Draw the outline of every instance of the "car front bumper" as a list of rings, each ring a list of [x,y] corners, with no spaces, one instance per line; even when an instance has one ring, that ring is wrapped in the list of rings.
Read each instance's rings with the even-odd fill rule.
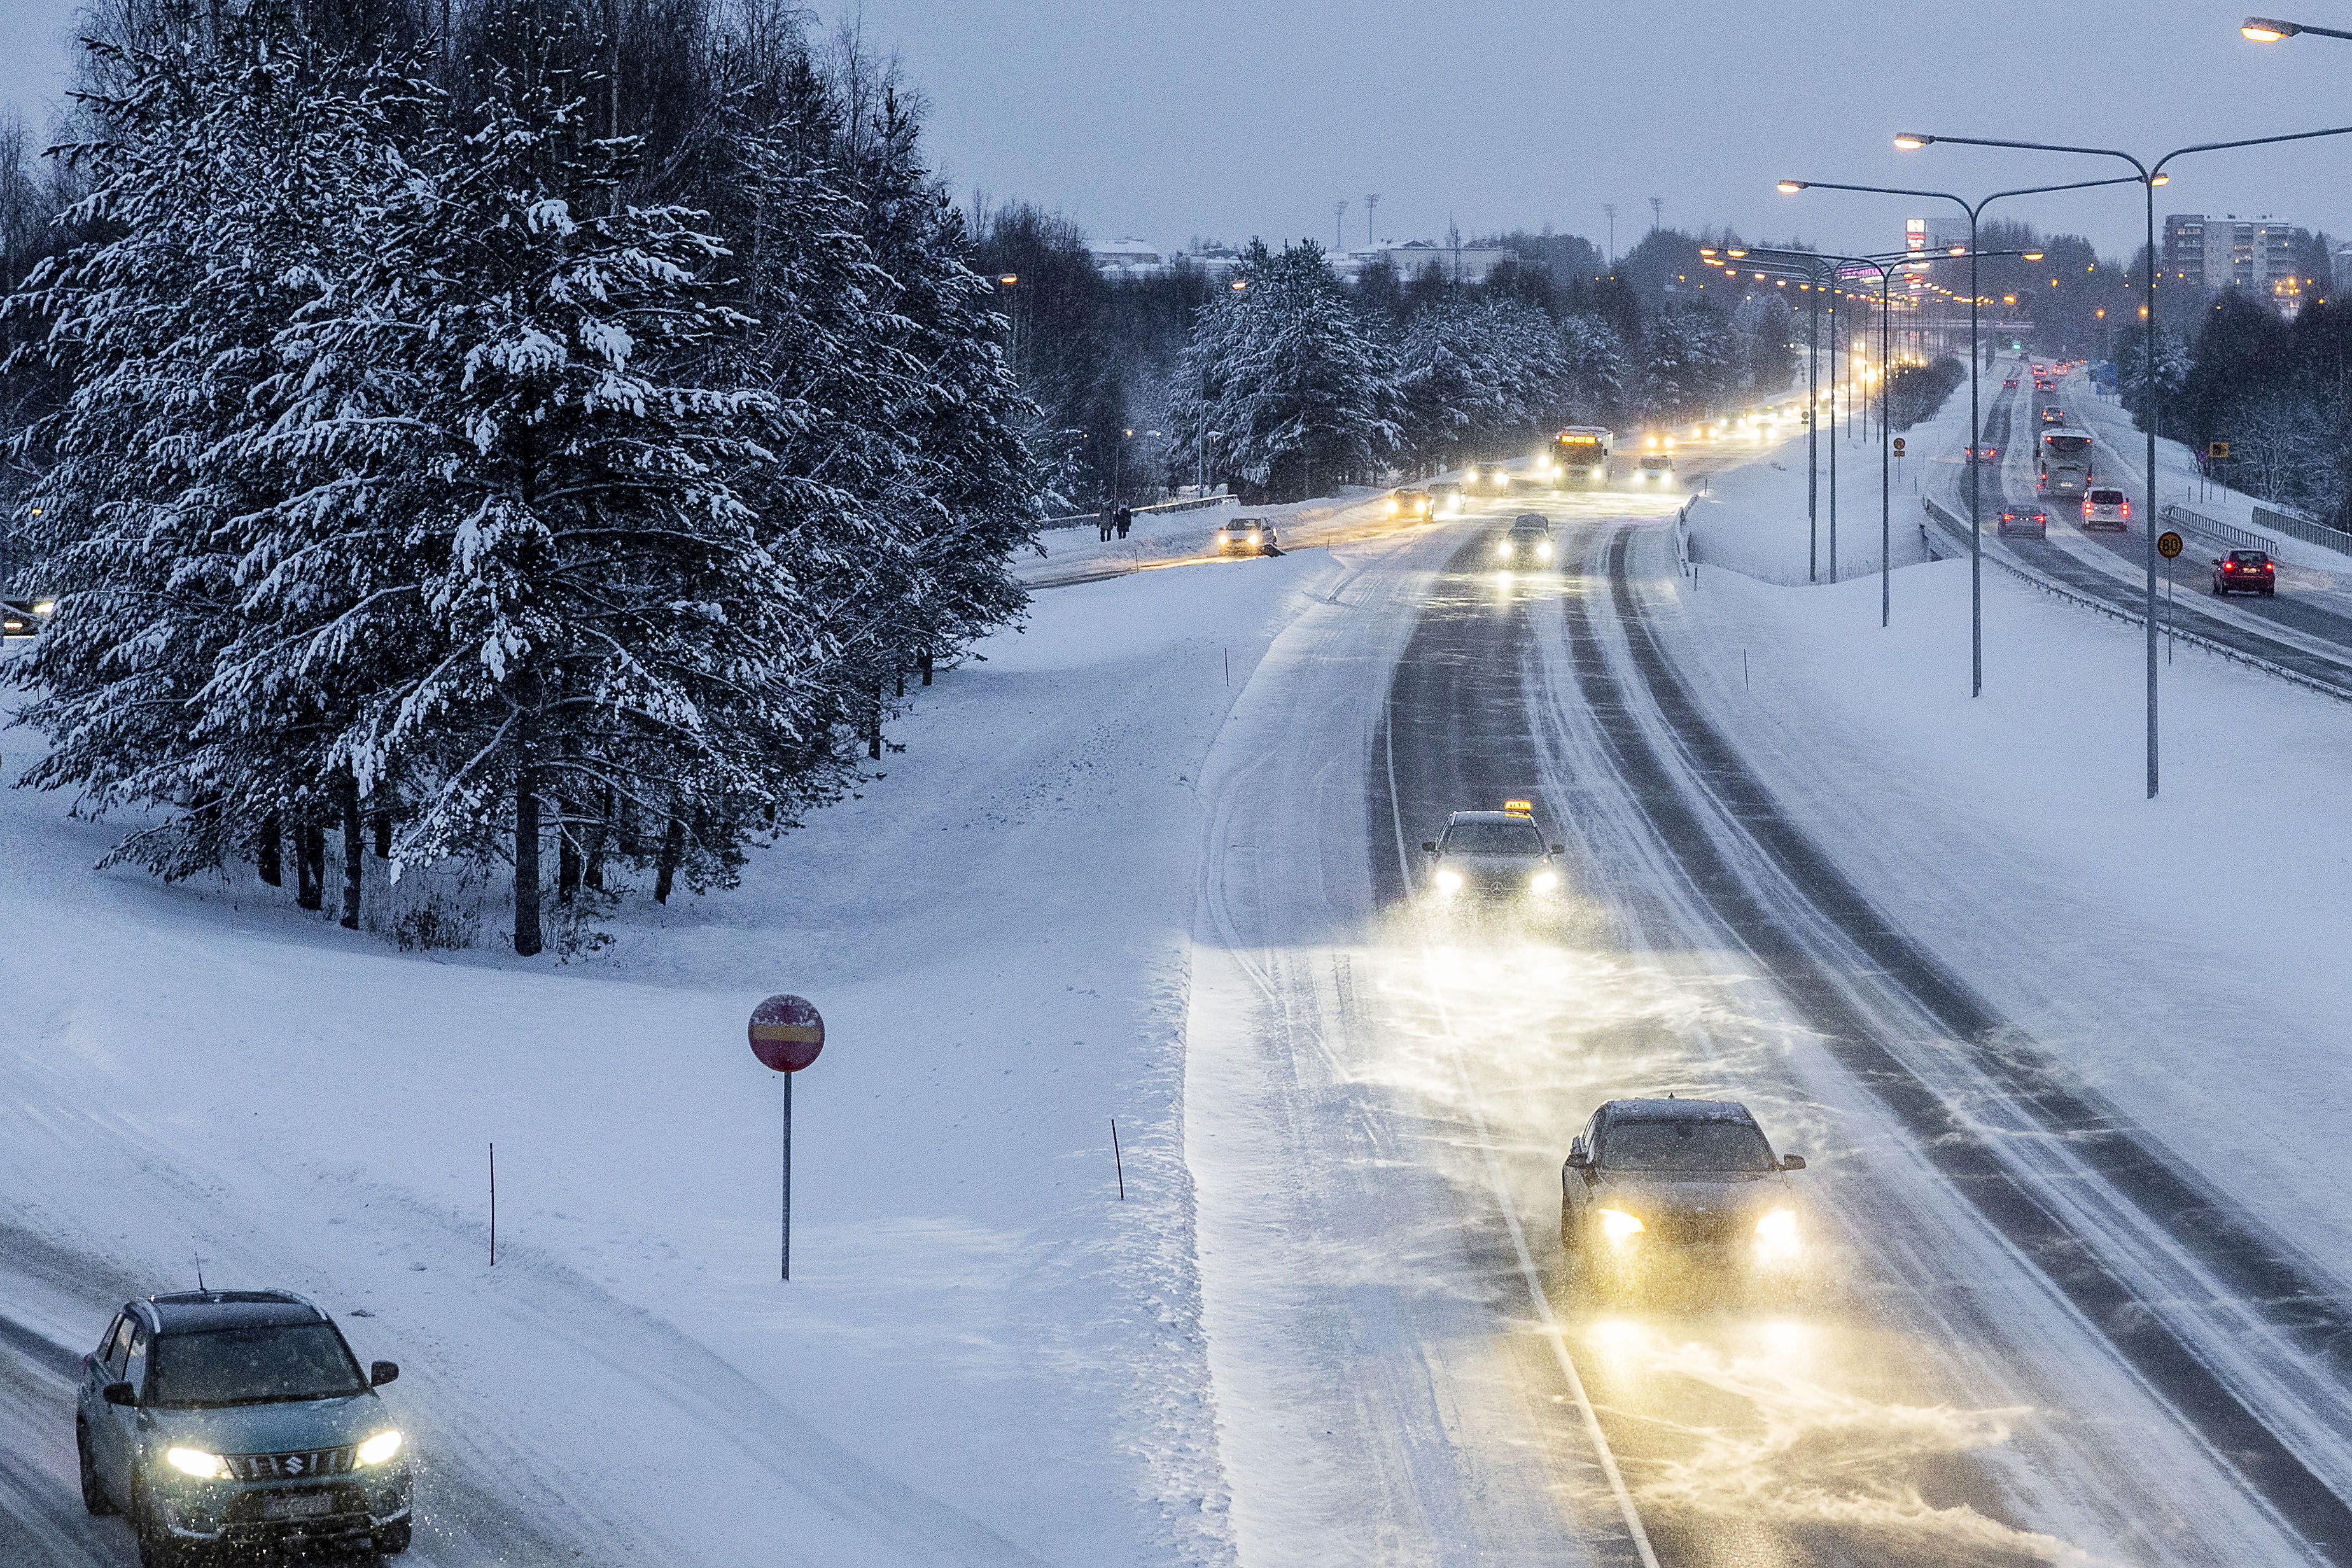
[[[306,1482],[173,1481],[160,1486],[161,1520],[173,1538],[233,1547],[354,1546],[412,1519],[413,1486],[410,1473],[404,1468],[382,1476],[356,1473]]]

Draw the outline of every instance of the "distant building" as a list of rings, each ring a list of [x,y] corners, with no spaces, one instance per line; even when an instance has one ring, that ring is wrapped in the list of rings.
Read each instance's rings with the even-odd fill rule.
[[[1131,237],[1124,237],[1090,247],[1089,253],[1105,277],[1115,279],[1157,276],[1168,270],[1169,263],[1165,256],[1146,242]]]
[[[2266,216],[2252,219],[2200,215],[2168,215],[2161,242],[2160,283],[2183,285],[2210,293],[2234,287],[2251,294],[2268,295],[2284,314],[2293,315],[2302,302],[2303,285],[2296,269],[2297,241],[2309,239],[2307,232]]]
[[[1401,280],[1410,281],[1434,265],[1443,278],[1454,282],[1480,283],[1507,258],[1516,258],[1516,252],[1507,248],[1442,245],[1433,241],[1418,240],[1401,244],[1392,243],[1353,251],[1334,258],[1334,267],[1343,277],[1355,278],[1366,267],[1383,260],[1393,268]]]

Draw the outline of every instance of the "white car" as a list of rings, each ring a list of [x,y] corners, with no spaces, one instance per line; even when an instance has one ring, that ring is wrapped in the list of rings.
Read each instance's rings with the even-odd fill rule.
[[[1212,543],[1218,553],[1252,552],[1262,554],[1278,553],[1276,528],[1270,519],[1243,517],[1233,519],[1221,526]]]
[[[2102,529],[2127,531],[2131,513],[2130,503],[2125,492],[2120,489],[2102,487],[2090,489],[2084,500],[2082,527],[2086,530]]]

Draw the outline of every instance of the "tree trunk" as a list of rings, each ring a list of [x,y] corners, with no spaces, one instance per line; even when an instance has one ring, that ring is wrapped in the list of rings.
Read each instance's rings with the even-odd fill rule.
[[[541,913],[541,877],[540,859],[541,808],[533,772],[527,764],[518,770],[515,799],[516,819],[514,848],[514,948],[520,956],[535,956],[543,950]]]
[[[257,875],[267,884],[274,887],[282,886],[281,855],[282,851],[282,822],[279,814],[271,811],[264,819],[257,840],[256,852]]]
[[[933,670],[933,656],[931,650],[927,647],[919,654],[920,683],[923,687],[929,687],[932,683]]]
[[[610,784],[602,791],[599,813],[591,833],[583,879],[588,888],[601,891],[604,888],[603,864],[612,832],[612,820],[615,805],[615,790]]]
[[[379,809],[372,816],[375,855],[380,859],[389,859],[392,838],[392,813],[387,809]]]
[[[867,739],[869,759],[877,761],[882,757],[881,694],[880,681],[877,678],[874,684],[869,716],[869,723]]]
[[[295,843],[298,878],[298,906],[303,910],[316,911],[323,908],[324,833],[314,808],[305,807],[297,812]]]
[[[341,924],[345,930],[359,930],[364,849],[362,816],[357,779],[347,768],[340,774],[339,786],[343,843],[344,879]]]
[[[559,816],[559,859],[558,902],[568,906],[574,901],[583,879],[583,864],[581,847],[575,826],[583,818],[580,803],[570,795],[559,795],[557,798]]]
[[[682,858],[686,825],[682,816],[674,805],[659,857],[655,894],[657,902],[665,903],[673,889],[676,872]]]

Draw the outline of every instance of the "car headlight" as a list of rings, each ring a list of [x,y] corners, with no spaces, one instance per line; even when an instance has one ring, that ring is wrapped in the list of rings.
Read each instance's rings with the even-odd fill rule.
[[[1400,510],[1398,501],[1391,500],[1387,504],[1387,510],[1390,515],[1396,515]]]
[[[1557,873],[1549,869],[1545,869],[1536,873],[1531,879],[1530,887],[1533,891],[1539,894],[1552,892],[1559,883]]]
[[[1496,549],[1499,554],[1507,556],[1513,553],[1513,543],[1507,540],[1504,540],[1497,542]]]
[[[1443,892],[1453,893],[1462,887],[1464,879],[1459,872],[1450,869],[1439,869],[1433,879],[1436,887]]]
[[[1780,1209],[1767,1214],[1758,1221],[1755,1231],[1759,1249],[1769,1254],[1781,1255],[1795,1252],[1799,1241],[1796,1214],[1792,1210]]]
[[[1601,1208],[1597,1213],[1606,1239],[1612,1245],[1621,1245],[1632,1237],[1645,1228],[1642,1220],[1625,1212],[1612,1208]]]
[[[54,613],[56,606],[55,600],[36,601],[32,606],[33,612],[37,616],[47,616]]]
[[[1541,542],[1536,547],[1536,552],[1540,559],[1549,559],[1552,553],[1552,545],[1548,542]]]
[[[377,1432],[358,1446],[355,1457],[357,1465],[364,1467],[381,1464],[393,1458],[402,1447],[403,1436],[397,1429]]]
[[[1261,536],[1254,533],[1248,537],[1247,542],[1253,545],[1260,544],[1261,541]]]
[[[203,1479],[228,1479],[229,1471],[225,1460],[221,1456],[210,1452],[173,1446],[167,1450],[165,1459],[170,1466],[188,1475]]]

